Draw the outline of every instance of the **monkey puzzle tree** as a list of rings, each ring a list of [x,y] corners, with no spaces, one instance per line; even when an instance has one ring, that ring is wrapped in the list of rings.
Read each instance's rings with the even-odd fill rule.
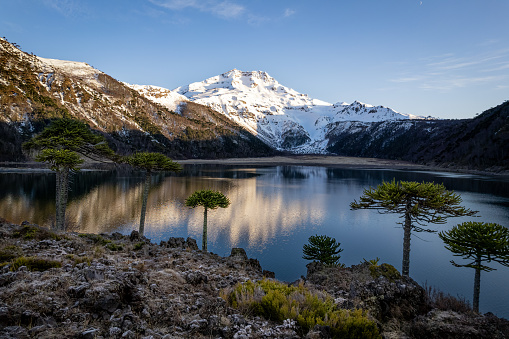
[[[139,152],[127,157],[126,157],[124,161],[135,168],[145,171],[145,176],[142,200],[142,206],[140,219],[139,232],[140,236],[144,234],[144,227],[148,196],[151,180],[151,176],[153,172],[165,171],[178,172],[183,168],[180,165],[164,155],[159,153],[145,152]]]
[[[203,206],[204,208],[203,238],[202,243],[202,250],[207,252],[207,209],[216,209],[217,207],[226,208],[230,205],[229,199],[219,191],[207,190],[201,190],[195,192],[185,200],[185,205],[189,207],[194,208],[198,206]]]
[[[339,253],[344,250],[339,248],[341,244],[336,242],[336,239],[330,237],[325,235],[313,235],[315,236],[310,236],[308,240],[309,244],[305,244],[303,247],[303,259],[310,260],[317,260],[322,263],[333,266],[338,266],[340,257]]]
[[[494,261],[499,263],[504,266],[509,267],[509,229],[501,225],[495,223],[473,222],[465,222],[455,226],[451,230],[439,233],[439,237],[444,241],[445,247],[452,252],[454,256],[460,256],[466,259],[474,260],[467,264],[460,265],[451,260],[452,264],[457,267],[469,267],[475,269],[473,303],[473,308],[477,313],[479,309],[480,281],[481,271],[491,271],[496,269],[481,264],[484,261],[489,262]]]
[[[56,213],[55,228],[58,230],[65,230],[65,217],[68,195],[69,177],[70,173],[78,171],[80,166],[83,162],[83,157],[98,161],[102,161],[105,157],[116,161],[116,156],[107,144],[104,137],[93,133],[89,127],[84,123],[77,120],[66,118],[54,119],[44,130],[29,141],[23,144],[24,149],[38,152],[35,158],[36,161],[49,163],[51,170],[56,171]]]
[[[401,181],[396,182],[395,179],[391,182],[383,182],[375,188],[365,189],[358,203],[356,200],[349,205],[353,209],[376,209],[381,211],[381,213],[393,213],[400,214],[405,221],[401,223],[404,229],[402,274],[408,276],[409,274],[410,252],[410,244],[411,232],[428,232],[433,233],[438,231],[424,228],[427,224],[441,224],[445,223],[447,218],[451,217],[470,216],[478,212],[459,206],[462,201],[460,196],[451,191],[447,191],[442,184]]]

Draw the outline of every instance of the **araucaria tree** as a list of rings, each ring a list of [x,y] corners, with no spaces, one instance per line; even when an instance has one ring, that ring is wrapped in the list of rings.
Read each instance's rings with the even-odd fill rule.
[[[441,224],[445,223],[447,218],[451,217],[470,216],[478,212],[459,206],[462,201],[460,196],[451,191],[447,191],[443,184],[410,182],[406,181],[397,181],[393,180],[392,182],[383,182],[375,188],[365,189],[358,202],[356,201],[352,202],[350,206],[353,209],[376,209],[381,211],[381,213],[395,213],[401,215],[404,233],[403,246],[402,275],[409,276],[410,252],[410,246],[411,232],[428,232],[433,233],[438,231],[425,228],[428,224]]]
[[[144,190],[143,188],[142,204],[139,229],[139,234],[144,235],[144,228],[148,196],[151,180],[151,176],[153,172],[165,171],[178,172],[183,168],[180,165],[164,155],[159,153],[145,152],[139,152],[125,158],[125,162],[138,169],[145,171]]]
[[[80,166],[84,161],[82,157],[100,161],[106,158],[115,160],[116,157],[114,153],[108,146],[103,136],[94,134],[88,126],[81,121],[65,118],[53,120],[42,132],[23,145],[25,149],[38,152],[34,160],[41,162],[45,162],[50,164],[50,169],[56,172],[56,213],[55,230],[65,230],[65,217],[68,195],[69,177],[70,173],[78,171]]]
[[[189,207],[194,208],[198,206],[204,206],[204,218],[203,229],[202,250],[207,252],[207,213],[208,209],[215,209],[219,207],[223,208],[227,208],[230,204],[229,199],[225,195],[218,191],[210,190],[201,190],[195,192],[191,195],[185,200],[185,205]]]
[[[457,267],[469,267],[475,269],[473,303],[473,308],[477,313],[479,309],[480,281],[481,271],[491,271],[496,269],[484,265],[481,263],[494,261],[504,266],[509,267],[509,229],[501,225],[495,223],[473,222],[465,222],[455,226],[451,230],[439,233],[439,237],[444,241],[446,248],[452,252],[454,256],[459,256],[472,261],[466,264],[458,264],[451,260],[452,264]]]
[[[325,235],[313,235],[315,236],[310,236],[308,240],[309,244],[305,244],[303,247],[303,259],[310,260],[316,260],[327,265],[338,266],[340,257],[339,253],[343,251],[343,249],[339,248],[341,244],[335,241],[337,240]]]

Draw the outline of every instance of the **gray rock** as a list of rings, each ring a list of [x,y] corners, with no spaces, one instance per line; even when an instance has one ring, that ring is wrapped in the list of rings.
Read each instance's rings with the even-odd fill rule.
[[[239,260],[248,260],[248,257],[245,250],[242,248],[232,248],[230,256],[230,258],[233,258]]]
[[[122,338],[131,339],[132,339],[136,338],[136,334],[132,330],[128,330],[126,331],[122,334]]]
[[[90,328],[90,329],[84,331],[80,333],[80,338],[85,339],[96,339],[100,332],[99,330],[94,328]]]
[[[190,272],[185,276],[186,282],[192,285],[197,285],[203,283],[207,283],[208,279],[207,276],[198,271],[194,272]]]
[[[122,330],[118,327],[110,327],[109,331],[109,335],[112,337],[119,336],[122,332]]]
[[[85,293],[88,288],[90,288],[90,284],[88,283],[82,283],[82,284],[75,286],[71,286],[67,289],[67,293],[70,297],[77,298],[81,298],[85,296]]]
[[[30,338],[30,337],[26,329],[20,326],[7,326],[3,328],[0,328],[0,338],[7,339],[21,339]]]
[[[90,282],[94,280],[104,280],[105,276],[104,275],[104,271],[101,271],[95,268],[91,267],[92,268],[86,268],[83,270],[83,274],[87,282]]]
[[[185,246],[185,239],[182,237],[170,237],[168,240],[167,245],[168,243],[168,247],[173,248],[184,248]]]
[[[191,250],[195,250],[195,251],[199,250],[196,240],[190,237],[189,236],[186,240],[186,247]]]

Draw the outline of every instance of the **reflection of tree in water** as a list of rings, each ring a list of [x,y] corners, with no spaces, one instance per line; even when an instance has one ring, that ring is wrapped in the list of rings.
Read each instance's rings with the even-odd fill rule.
[[[12,222],[19,223],[26,220],[32,222],[41,224],[55,215],[55,177],[54,173],[1,173],[0,180],[1,193],[0,198],[0,216]]]
[[[48,226],[54,221],[55,207],[55,174],[51,172],[37,173],[24,173],[2,173],[0,176],[0,187],[2,187],[2,194],[0,197],[0,215],[10,221],[18,223],[25,220],[35,223]],[[98,187],[108,183],[113,184],[117,182],[120,173],[115,171],[80,171],[71,177],[69,191],[69,205],[75,201],[80,201],[87,196]],[[131,186],[141,180],[139,177],[127,176],[124,181],[124,185]]]
[[[307,179],[310,175],[309,171],[305,170],[304,169],[303,167],[283,166],[279,166],[279,172],[282,176],[283,178],[288,179]]]
[[[214,242],[220,239],[232,244],[238,243],[242,239],[249,239],[250,243],[271,241],[278,234],[292,232],[297,225],[318,223],[323,217],[326,203],[315,196],[314,192],[333,194],[339,205],[340,197],[350,198],[358,193],[358,186],[376,185],[383,180],[396,180],[435,181],[443,180],[448,189],[457,190],[463,187],[471,187],[468,191],[505,190],[505,197],[509,189],[504,181],[491,182],[486,180],[466,180],[439,176],[428,173],[378,170],[339,169],[307,166],[247,167],[229,167],[202,165],[193,165],[184,167],[184,173],[177,175],[153,174],[148,206],[147,231],[154,231],[167,237],[177,230],[187,236],[200,237],[202,215],[189,210],[184,205],[185,198],[197,190],[210,189],[221,191],[232,199],[232,206],[225,211],[217,211],[210,229],[209,240]],[[136,228],[142,191],[143,173],[131,171],[121,172],[82,171],[74,176],[71,186],[68,220],[83,232],[112,232],[122,228],[127,231]],[[55,177],[53,173],[33,173],[13,174],[1,173],[0,180],[2,191],[0,198],[0,216],[17,223],[26,220],[41,224],[49,223],[54,216],[54,197]],[[339,180],[342,185],[330,184]]]

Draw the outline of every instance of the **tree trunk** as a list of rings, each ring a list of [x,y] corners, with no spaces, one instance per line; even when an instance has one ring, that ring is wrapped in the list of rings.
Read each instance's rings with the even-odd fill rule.
[[[402,273],[403,276],[409,276],[410,251],[411,226],[411,219],[410,215],[411,203],[409,202],[406,207],[405,220],[404,227],[403,225],[404,230],[403,249]]]
[[[479,306],[480,286],[480,280],[481,268],[480,270],[481,264],[481,256],[478,255],[476,261],[475,275],[474,284],[473,306],[474,311],[478,313],[479,311]]]
[[[202,251],[206,252],[208,251],[207,248],[207,207],[204,207],[204,217],[203,232],[202,247]]]
[[[56,171],[56,211],[55,230],[60,231],[65,230],[65,220],[66,208],[68,196],[68,188],[69,168],[64,168]]]
[[[146,210],[147,206],[149,189],[151,181],[151,172],[146,170],[145,179],[143,193],[142,202],[142,206],[140,220],[139,231],[139,235],[142,236],[144,235],[144,226],[145,222]]]

